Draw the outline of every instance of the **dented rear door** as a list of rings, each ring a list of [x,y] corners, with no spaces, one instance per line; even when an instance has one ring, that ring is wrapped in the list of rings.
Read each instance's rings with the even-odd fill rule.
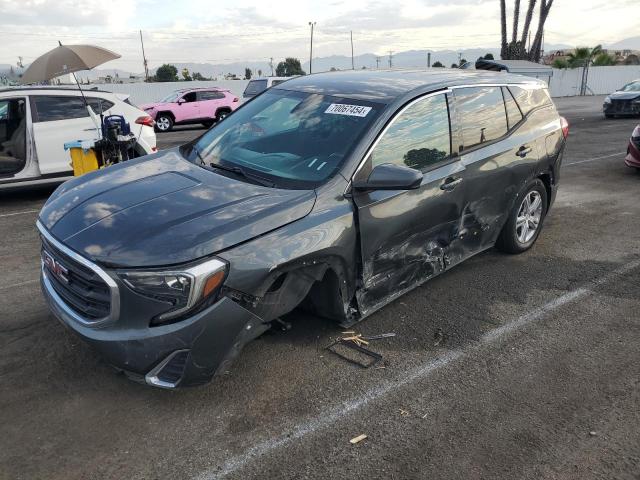
[[[361,313],[365,315],[440,272],[462,255],[459,242],[460,223],[464,199],[464,166],[457,156],[451,154],[451,136],[447,95],[442,93],[423,97],[402,108],[382,134],[361,168],[356,174],[356,179],[365,178],[377,164],[396,163],[420,170],[423,174],[422,184],[418,189],[406,191],[354,191],[353,198],[356,205],[360,237],[362,284],[357,295]]]

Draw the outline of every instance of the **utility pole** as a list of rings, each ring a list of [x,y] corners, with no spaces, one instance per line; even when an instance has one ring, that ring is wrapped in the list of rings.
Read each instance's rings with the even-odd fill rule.
[[[460,63],[462,58],[462,52],[458,52],[458,67],[460,67]]]
[[[22,56],[18,56],[18,58],[17,67],[22,68],[24,68],[23,62],[23,58]]]
[[[309,70],[309,74],[313,73],[312,72],[312,66],[313,46],[313,33],[316,22],[308,22],[311,28],[310,50]]]
[[[353,36],[352,31],[350,31],[351,49],[352,68],[352,70],[355,70],[354,61],[354,57],[353,40]]]
[[[376,56],[376,69],[379,69],[380,59],[380,57],[378,56]]]
[[[389,52],[389,58],[388,60],[390,70],[392,67],[392,60],[393,52],[391,49]]]
[[[271,76],[274,76],[273,61],[273,57],[270,57],[270,61],[269,64],[271,71]]]
[[[145,82],[148,82],[149,80],[148,64],[145,53],[142,35],[142,31],[140,29],[140,36],[142,51],[143,57],[143,61],[145,76]]]
[[[430,68],[431,66],[431,52],[428,52],[427,55],[427,67]]]

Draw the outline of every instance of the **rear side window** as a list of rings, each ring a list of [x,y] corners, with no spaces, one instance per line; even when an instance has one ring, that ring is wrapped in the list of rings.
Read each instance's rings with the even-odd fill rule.
[[[455,90],[455,101],[462,128],[463,150],[467,150],[482,144],[498,139],[507,133],[507,122],[504,102],[500,87],[474,87]]]
[[[89,116],[82,97],[62,96],[33,96],[36,110],[38,122],[42,122],[62,120],[87,117]],[[87,102],[96,113],[110,109],[114,105],[112,102],[99,98],[91,97],[87,97]]]
[[[201,91],[203,92],[198,92],[198,100],[202,101],[217,100],[225,98],[225,96],[223,92],[217,91]]]
[[[423,172],[449,157],[451,149],[449,120],[447,100],[445,95],[440,94],[420,100],[409,107],[396,118],[394,122],[386,132],[372,152],[372,167],[381,164],[388,163],[405,165]]]
[[[259,80],[251,80],[247,85],[244,92],[245,95],[256,95],[264,91],[267,87],[267,79],[261,79]]]
[[[275,86],[284,82],[285,80],[280,79],[278,80],[273,80],[272,82],[272,86]]]
[[[527,89],[519,87],[511,86],[508,88],[512,93],[523,114],[526,115],[532,110],[539,107],[552,104],[552,102],[546,89],[539,88],[535,89]]]
[[[507,116],[507,121],[509,130],[513,129],[523,118],[522,114],[512,95],[506,87],[502,87],[502,90],[505,104],[505,108]]]

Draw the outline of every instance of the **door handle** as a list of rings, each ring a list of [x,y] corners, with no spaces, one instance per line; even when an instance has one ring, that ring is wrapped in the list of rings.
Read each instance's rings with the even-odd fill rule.
[[[526,145],[522,145],[518,150],[516,153],[516,155],[522,158],[526,157],[526,155],[532,151],[532,148]]]
[[[462,183],[463,179],[461,178],[448,177],[440,187],[441,190],[446,191],[451,191],[455,189],[456,187]]]

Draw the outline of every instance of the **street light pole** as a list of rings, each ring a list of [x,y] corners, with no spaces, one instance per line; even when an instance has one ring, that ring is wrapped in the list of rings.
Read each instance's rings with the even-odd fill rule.
[[[311,74],[312,72],[312,66],[313,46],[313,33],[316,22],[307,22],[310,26],[311,30],[310,49],[309,73]]]

